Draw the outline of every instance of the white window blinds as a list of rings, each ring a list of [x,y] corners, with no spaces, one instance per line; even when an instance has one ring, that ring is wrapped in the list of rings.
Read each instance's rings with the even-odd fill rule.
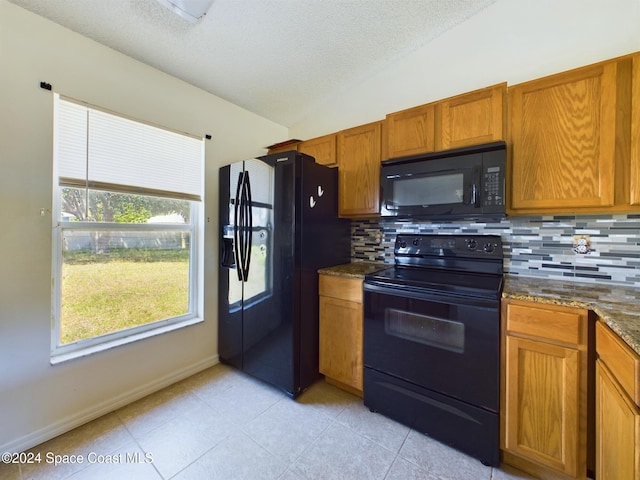
[[[66,100],[56,95],[56,149],[59,181],[60,185],[144,194],[194,200],[200,200],[202,190],[203,140],[142,123]]]

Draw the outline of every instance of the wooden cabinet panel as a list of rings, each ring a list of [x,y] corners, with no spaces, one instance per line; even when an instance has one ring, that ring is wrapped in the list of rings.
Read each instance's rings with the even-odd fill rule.
[[[442,150],[482,144],[506,139],[506,82],[498,85],[456,96],[436,103],[436,112],[435,149]]]
[[[316,163],[328,166],[337,166],[337,149],[336,145],[337,139],[337,134],[331,134],[301,142],[298,146],[298,151],[311,156],[315,158]]]
[[[596,365],[596,478],[610,480],[640,479],[640,410],[627,396],[612,374],[601,360],[597,360]]]
[[[541,305],[532,306],[526,305],[508,304],[509,314],[506,319],[508,332],[516,332],[540,338],[577,345],[585,340],[581,338],[583,331],[582,322],[587,320],[586,311],[573,308],[560,307],[546,308]]]
[[[504,449],[574,477],[578,475],[579,445],[578,403],[580,399],[579,376],[579,354],[577,350],[511,336],[506,337],[506,389]]]
[[[631,87],[632,91],[631,100],[631,141],[630,160],[631,164],[630,169],[630,204],[636,206],[640,205],[640,54],[633,56],[632,75],[632,83]]]
[[[320,297],[320,372],[328,377],[351,387],[361,392],[363,387],[362,340],[362,305],[357,303],[329,297]]]
[[[609,206],[614,205],[614,178],[616,131],[616,62],[612,61],[583,68],[517,85],[509,88],[509,118],[511,151],[510,186],[511,207],[516,210],[547,211]]]
[[[358,395],[362,396],[363,380],[363,334],[362,279],[324,275],[320,275],[319,279],[320,345],[319,360],[320,372],[325,375],[327,381]]]
[[[381,144],[381,121],[338,132],[339,200],[339,216],[344,217],[369,217],[379,215]]]
[[[324,275],[319,275],[319,294],[322,296],[327,296],[358,303],[362,303],[363,295],[363,281],[358,279],[344,277]]]
[[[387,115],[387,126],[388,158],[395,158],[436,151],[435,142],[435,104],[431,104],[423,105]]]
[[[609,369],[631,398],[636,404],[640,406],[640,357],[632,349],[622,342],[612,330],[601,322],[596,323],[596,337],[597,351],[600,359],[606,363]]]
[[[501,410],[501,445],[505,462],[541,478],[586,478],[588,461],[593,462],[587,451],[589,441],[587,437],[589,356],[588,349],[591,325],[588,310],[509,299],[504,299],[502,305]]]

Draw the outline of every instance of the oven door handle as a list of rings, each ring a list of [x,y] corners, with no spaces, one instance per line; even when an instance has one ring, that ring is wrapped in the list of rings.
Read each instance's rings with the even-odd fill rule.
[[[495,299],[490,299],[474,297],[466,295],[460,295],[444,293],[430,292],[404,285],[400,288],[385,283],[368,280],[364,282],[363,287],[364,292],[367,292],[406,298],[410,298],[420,300],[431,301],[448,304],[466,305],[481,308],[493,309],[498,308],[500,304],[499,297]]]

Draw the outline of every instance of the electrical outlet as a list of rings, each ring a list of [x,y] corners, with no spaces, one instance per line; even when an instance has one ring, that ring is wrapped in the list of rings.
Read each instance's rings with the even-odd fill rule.
[[[580,254],[582,255],[587,254],[592,251],[590,239],[590,235],[574,235],[573,240],[573,249],[576,254]]]

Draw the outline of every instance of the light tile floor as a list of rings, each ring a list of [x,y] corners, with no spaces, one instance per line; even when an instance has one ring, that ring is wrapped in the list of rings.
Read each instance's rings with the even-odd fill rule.
[[[40,455],[40,464],[0,465],[0,480],[15,479],[125,479],[188,480],[192,479],[309,480],[316,479],[375,480],[447,479],[456,480],[500,480],[533,478],[508,467],[490,468],[471,458],[364,407],[361,400],[322,381],[317,382],[294,401],[279,391],[226,366],[220,364],[34,448],[30,452]],[[73,462],[80,454],[84,463]],[[50,462],[57,459],[61,462],[57,466]]]

